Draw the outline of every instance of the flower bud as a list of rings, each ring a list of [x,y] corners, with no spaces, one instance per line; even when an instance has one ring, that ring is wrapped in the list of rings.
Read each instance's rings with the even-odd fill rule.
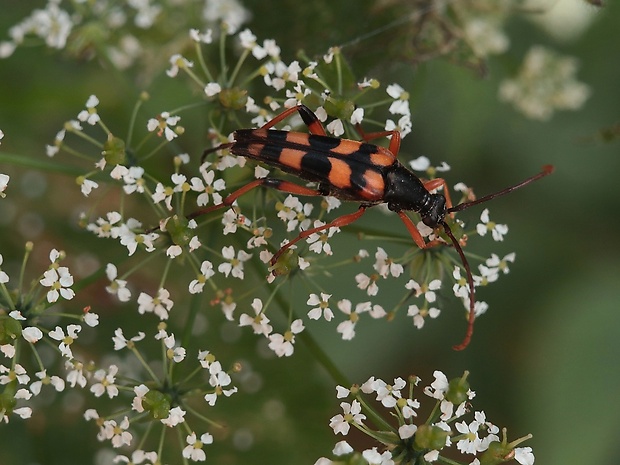
[[[142,401],[142,405],[144,409],[150,412],[154,419],[168,418],[170,411],[170,400],[168,395],[156,390],[151,390],[147,392]]]
[[[470,386],[466,379],[469,373],[466,371],[462,377],[450,380],[448,389],[445,396],[446,399],[455,405],[459,405],[468,400],[468,393],[470,389]]]
[[[114,166],[121,164],[125,164],[126,160],[126,149],[124,140],[113,136],[110,134],[104,144],[102,153],[106,160],[106,164]]]
[[[12,318],[8,318],[0,320],[0,345],[8,344],[12,344],[17,338],[21,336],[22,331],[22,327],[20,323],[16,320]]]
[[[446,440],[450,433],[436,426],[428,425],[424,424],[419,426],[414,437],[414,442],[417,449],[426,450],[440,450],[445,446]]]

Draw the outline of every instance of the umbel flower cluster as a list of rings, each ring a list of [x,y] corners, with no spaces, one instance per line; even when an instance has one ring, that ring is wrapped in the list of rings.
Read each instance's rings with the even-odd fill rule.
[[[422,390],[422,401],[417,398],[421,379],[411,375],[407,381],[399,377],[390,384],[373,376],[360,386],[354,385],[350,389],[338,385],[336,389],[338,398],[350,400],[340,402],[342,413],[331,417],[330,426],[336,435],[349,436],[352,427],[383,445],[383,450],[375,446],[357,453],[345,439],[337,443],[332,452],[337,459],[320,458],[314,465],[328,465],[344,463],[356,463],[361,459],[370,464],[387,465],[413,463],[421,465],[431,463],[458,463],[452,459],[454,453],[475,457],[467,462],[472,465],[485,465],[498,464],[513,459],[522,465],[530,465],[535,462],[531,447],[516,447],[531,436],[524,437],[508,443],[505,428],[500,439],[498,427],[489,421],[483,411],[474,411],[472,416],[471,401],[475,396],[467,381],[468,373],[449,381],[442,371],[434,371],[435,380]],[[421,414],[427,401],[433,406],[424,420]],[[376,403],[367,400],[374,395]],[[389,412],[389,421],[386,414],[383,409]]]
[[[346,342],[364,325],[401,318],[416,331],[443,313],[467,317],[469,287],[460,258],[442,234],[425,226],[415,214],[411,215],[425,240],[439,245],[420,251],[407,235],[372,229],[362,231],[366,240],[351,249],[353,227],[324,229],[297,243],[272,266],[270,262],[276,251],[303,232],[349,212],[351,206],[334,197],[308,198],[265,189],[240,197],[232,206],[207,215],[191,215],[201,209],[220,205],[229,193],[259,178],[284,176],[271,166],[251,163],[224,150],[198,161],[199,150],[183,151],[187,127],[197,115],[207,121],[209,148],[230,142],[234,129],[262,126],[284,110],[303,103],[313,110],[331,137],[359,139],[358,125],[368,131],[397,131],[405,139],[413,128],[409,94],[399,83],[384,84],[371,77],[357,78],[337,47],[312,60],[300,53],[297,60],[285,61],[275,40],[261,40],[243,25],[251,15],[237,0],[208,0],[200,9],[205,28],[189,30],[181,44],[166,56],[166,76],[202,95],[195,104],[154,109],[146,92],[138,98],[122,138],[93,94],[45,147],[48,156],[82,170],[75,182],[88,205],[79,218],[84,235],[99,240],[98,270],[82,280],[75,279],[70,268],[71,252],[50,248],[48,268],[35,270],[30,258],[35,245],[27,242],[19,271],[7,273],[0,254],[0,421],[30,418],[42,392],[52,397],[73,389],[99,404],[85,408],[82,416],[91,423],[98,440],[113,451],[115,463],[160,463],[207,460],[207,450],[224,428],[213,409],[239,395],[238,375],[246,367],[209,347],[209,341],[191,342],[208,320],[201,310],[217,308],[224,323],[255,336],[276,357],[292,357],[307,328],[322,319]],[[352,426],[376,440],[377,446],[357,453],[343,440],[334,448],[335,463],[449,463],[494,464],[514,459],[523,465],[533,463],[532,451],[506,439],[480,410],[467,420],[473,395],[464,377],[451,381],[437,371],[434,382],[419,393],[417,377],[395,379],[391,386],[374,376],[361,386],[337,387],[342,411],[328,422],[336,435],[348,435]],[[133,1],[120,8],[106,2],[75,2],[73,14],[64,9],[60,0],[52,0],[9,30],[10,39],[0,44],[0,57],[8,58],[29,38],[39,38],[49,47],[79,54],[97,54],[120,70],[137,65],[148,46],[158,49],[145,33],[154,30],[168,31],[165,1]],[[509,229],[484,209],[472,225],[451,216],[446,219],[462,247],[481,240],[503,241]],[[467,35],[480,56],[503,51],[508,45],[497,20],[465,14]],[[468,255],[476,288],[482,288],[508,273],[516,254]],[[129,310],[139,326],[118,324],[109,335],[98,333],[103,307],[85,289],[95,285]],[[450,175],[448,164],[420,156],[404,162],[424,180]],[[106,339],[112,355],[98,358],[80,347],[80,337],[87,332]],[[456,203],[475,199],[473,189],[459,181],[448,193]],[[0,173],[0,201],[11,194],[10,176]],[[304,131],[301,119],[293,117],[278,126],[285,130]],[[512,84],[502,95],[515,101],[528,89]],[[372,394],[389,413],[389,420],[363,398]],[[296,300],[286,303],[282,296],[282,285],[289,282]],[[421,397],[435,403],[423,422]],[[450,447],[467,456],[465,463],[451,459]],[[476,315],[484,314],[489,305],[477,298]],[[109,33],[107,45],[98,44],[102,27]],[[382,220],[389,212],[379,206],[373,214]],[[441,309],[439,295],[446,296],[447,313]],[[75,309],[80,296],[90,304]],[[574,65],[561,76],[572,79]],[[199,3],[180,0],[174,6]],[[472,1],[472,11],[485,10]],[[333,463],[323,457],[316,464]]]

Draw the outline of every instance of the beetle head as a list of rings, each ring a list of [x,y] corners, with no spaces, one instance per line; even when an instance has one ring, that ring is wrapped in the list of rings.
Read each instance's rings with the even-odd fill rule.
[[[429,200],[421,213],[422,220],[425,225],[434,229],[435,228],[442,224],[446,214],[446,200],[444,196],[440,194],[430,194]]]

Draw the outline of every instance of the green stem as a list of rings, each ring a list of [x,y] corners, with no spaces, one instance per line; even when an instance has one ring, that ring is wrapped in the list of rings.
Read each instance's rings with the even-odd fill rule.
[[[2,152],[4,153],[0,153],[0,164],[5,163],[17,166],[36,169],[47,172],[54,172],[74,177],[81,176],[84,170],[72,165],[65,165],[61,164],[56,161],[47,160],[39,158],[35,158],[24,155],[11,154]]]

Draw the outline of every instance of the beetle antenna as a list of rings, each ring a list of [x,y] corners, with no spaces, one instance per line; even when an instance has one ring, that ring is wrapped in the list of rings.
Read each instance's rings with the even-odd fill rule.
[[[504,195],[522,187],[550,174],[554,171],[554,167],[551,165],[544,165],[541,172],[524,180],[521,182],[497,192],[493,193],[472,201],[462,203],[453,207],[447,209],[447,213],[451,213],[460,211],[478,204],[486,202],[494,198]]]
[[[220,150],[229,148],[234,144],[232,143],[227,143],[214,147],[205,149],[202,154],[201,159],[201,164],[204,163],[205,158],[210,154]]]
[[[460,344],[453,346],[453,350],[463,350],[470,342],[473,333],[473,329],[475,318],[475,294],[473,278],[469,264],[461,247],[458,241],[453,234],[450,228],[446,222],[442,221],[441,223],[446,233],[460,257],[466,273],[467,281],[470,293],[469,298],[469,313],[467,330],[464,339]],[[462,203],[446,210],[447,213],[457,212],[506,194],[520,188],[552,173],[555,168],[551,165],[544,165],[541,172],[524,180],[519,183],[496,192],[472,201]]]
[[[445,232],[452,242],[456,250],[460,257],[465,269],[468,285],[470,292],[469,299],[470,303],[469,307],[468,326],[464,339],[460,344],[453,346],[453,349],[459,351],[465,349],[469,344],[472,338],[475,318],[475,295],[473,278],[469,264],[461,247],[457,239],[456,239],[447,223],[443,222],[441,224],[443,227]]]

